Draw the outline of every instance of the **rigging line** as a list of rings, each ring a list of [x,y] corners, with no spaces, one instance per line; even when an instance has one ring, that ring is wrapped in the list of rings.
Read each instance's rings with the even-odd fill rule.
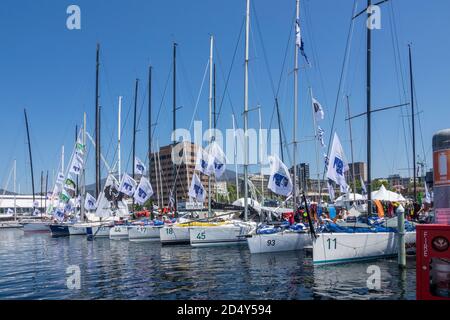
[[[225,83],[224,92],[222,96],[217,115],[216,122],[216,124],[219,120],[225,96],[225,93],[228,93],[228,87],[229,82],[231,74],[234,64],[237,52],[240,42],[245,22],[245,18],[244,16],[240,29],[238,38],[233,55],[232,60]],[[221,72],[222,77],[223,77],[223,73],[221,61],[219,53],[218,54],[219,50],[215,50],[217,51],[217,56],[219,63],[219,68]],[[234,110],[232,102],[231,104],[231,99],[228,94],[228,96],[230,99],[231,106],[233,114],[237,114]],[[236,122],[237,124],[237,119]]]
[[[203,88],[206,77],[208,71],[209,63],[209,59],[208,59],[201,85],[198,96],[197,102],[194,109],[190,124],[188,130],[190,132],[192,128],[194,121],[195,115],[197,112],[198,106],[200,99],[201,93],[203,90]],[[182,167],[182,165],[176,165],[176,172],[173,187],[172,185],[170,189],[172,193],[173,192],[177,183],[179,175],[180,170]],[[183,147],[183,154],[185,152]]]
[[[188,73],[186,70],[183,57],[183,53],[181,49],[177,51],[178,55],[178,59],[180,63],[181,69],[181,73],[184,79],[183,80],[187,87],[188,95],[189,96],[191,100],[191,104],[193,105],[195,100],[194,96],[192,94],[193,91],[191,86],[191,82],[188,78]],[[183,91],[179,90],[178,90],[181,96],[183,94]],[[181,97],[180,100],[183,101],[183,98]]]
[[[261,30],[258,17],[255,6],[255,1],[251,2],[256,24],[256,28],[260,39],[262,51],[263,51],[263,56],[265,64],[268,74],[272,91],[274,96],[276,96],[274,83],[271,71],[269,65],[267,57],[267,54],[262,36]]]
[[[346,66],[348,58],[348,52],[350,51],[352,35],[353,35],[354,21],[353,17],[356,11],[357,5],[357,1],[355,0],[354,3],[354,9],[352,15],[350,19],[350,25],[347,38],[347,42],[343,59],[342,67],[340,77],[336,99],[332,123],[327,151],[327,155],[329,154],[331,146],[332,140],[335,121],[336,116],[337,112],[337,108],[340,100],[340,96],[343,78],[345,73]],[[324,168],[322,180],[324,180],[326,172],[325,173],[325,166]]]
[[[294,23],[296,14],[294,9],[294,11],[293,16],[289,25],[289,30],[288,34],[289,34],[285,50],[281,69],[276,91],[274,95],[274,98],[278,99],[282,81],[284,73],[286,66],[287,57],[289,52],[292,36],[293,29],[292,26]],[[273,117],[272,118],[269,127],[270,128],[272,127],[272,123]],[[274,111],[275,113],[276,105],[276,101],[274,104]],[[283,127],[283,123],[281,118],[280,123]]]
[[[219,50],[216,45],[216,42],[214,42],[214,46],[215,52],[217,58],[216,60],[219,66],[219,70],[222,77],[222,79],[225,83],[225,80]],[[227,97],[233,114],[236,114],[232,100],[229,92],[225,86],[221,101],[221,104],[225,98],[225,96]],[[233,66],[234,61],[233,59],[231,67],[230,68],[229,74],[226,81],[227,81],[226,85],[228,85],[228,82],[231,74],[231,70]],[[218,123],[218,119],[221,110],[214,115],[214,119],[216,123]],[[236,122],[237,124],[237,119]]]
[[[206,65],[202,80],[199,92],[197,98],[192,115],[192,117],[190,123],[190,128],[191,128],[195,118],[197,114],[198,107],[202,92],[203,92],[204,83],[206,79],[206,77],[208,73],[208,68],[210,64],[210,60],[208,58]]]
[[[314,38],[313,28],[312,27],[310,17],[309,4],[308,0],[304,2],[305,14],[305,18],[307,29],[306,27],[306,32],[308,35],[309,39],[311,42],[311,49],[313,54],[313,58],[315,62],[315,66],[318,72],[319,77],[321,86],[322,93],[325,103],[326,107],[328,105],[328,101],[326,92],[322,73],[316,48],[316,44]]]
[[[152,132],[152,136],[154,136],[158,123],[159,118],[162,107],[164,103],[165,98],[169,82],[170,81],[173,70],[173,66],[171,62],[170,64],[170,70],[167,78],[166,81],[161,100],[156,118],[155,125]]]
[[[421,140],[421,144],[422,148],[423,156],[425,164],[425,168],[427,167],[427,163],[425,149],[424,141],[423,136],[423,132],[421,122],[421,115],[419,111],[418,115],[417,119],[418,119],[419,128]],[[417,110],[420,110],[420,106],[419,105],[416,91],[414,77],[413,80],[413,91],[415,102],[416,107],[417,105]]]
[[[406,102],[407,100],[407,94],[405,84],[405,78],[403,72],[402,65],[402,61],[399,46],[398,35],[396,26],[395,21],[395,14],[393,10],[393,6],[392,2],[391,2],[389,19],[390,24],[391,28],[391,37],[393,49],[395,57],[395,65],[397,78],[397,82],[399,93],[399,97],[401,101]],[[403,134],[405,147],[405,153],[407,168],[410,168],[409,147],[406,130],[404,113],[404,109],[402,106],[400,109],[401,114],[401,118],[403,130]],[[403,90],[403,98],[401,95],[401,90]],[[409,120],[408,126],[411,130]],[[398,77],[400,73],[400,78]]]

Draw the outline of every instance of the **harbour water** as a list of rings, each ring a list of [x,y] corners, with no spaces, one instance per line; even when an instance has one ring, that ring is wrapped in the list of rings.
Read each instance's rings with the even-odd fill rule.
[[[76,236],[61,238],[53,238],[48,234],[28,234],[20,230],[0,230],[0,299],[159,299],[163,300],[184,299],[390,299],[415,299],[415,258],[408,258],[406,272],[400,273],[395,258],[371,262],[313,267],[310,254],[299,251],[273,254],[251,255],[246,246],[237,247],[195,248],[188,246],[163,247],[158,243],[134,243],[127,240],[113,241],[106,239],[87,240],[85,236]],[[68,266],[78,266],[81,274],[81,289],[71,289],[67,288],[67,279],[72,274],[66,274]],[[371,264],[380,267],[381,289],[368,289],[367,280],[371,274],[366,271]]]

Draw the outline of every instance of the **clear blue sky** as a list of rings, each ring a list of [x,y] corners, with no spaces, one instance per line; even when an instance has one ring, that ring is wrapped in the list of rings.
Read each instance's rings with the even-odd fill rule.
[[[217,93],[220,102],[245,11],[245,0],[215,1],[211,0],[123,1],[3,0],[0,12],[0,104],[2,133],[0,159],[0,181],[3,187],[15,157],[18,162],[18,180],[22,192],[31,192],[23,109],[27,108],[30,120],[37,190],[40,170],[56,171],[61,147],[64,143],[68,154],[72,146],[76,124],[81,124],[83,110],[88,113],[88,130],[93,133],[94,122],[95,48],[97,42],[101,42],[101,93],[103,150],[110,162],[113,158],[115,149],[117,96],[124,95],[124,121],[132,104],[135,77],[141,78],[139,109],[144,104],[138,135],[138,157],[146,158],[146,102],[147,70],[150,63],[154,68],[154,118],[162,102],[156,138],[161,146],[170,142],[172,91],[170,83],[164,101],[161,96],[170,71],[173,41],[179,42],[178,87],[178,104],[184,107],[178,112],[178,124],[188,129],[209,54],[209,34],[215,35],[218,74]],[[382,6],[382,29],[373,32],[373,108],[410,101],[407,65],[407,43],[413,42],[415,83],[421,126],[417,123],[417,149],[420,156],[425,151],[428,167],[431,163],[431,140],[433,133],[450,125],[450,69],[448,32],[450,28],[450,2],[446,0],[423,1],[415,0],[395,0]],[[316,97],[325,108],[326,118],[322,126],[329,136],[353,0],[302,0],[301,5],[302,27],[306,50],[313,67],[305,69],[301,59],[299,129],[300,140],[308,140],[312,134],[311,110],[307,87],[312,86]],[[265,51],[274,83],[278,82],[295,8],[295,0],[254,0],[251,19],[250,106],[261,105],[263,110],[263,127],[270,128],[274,98],[265,61]],[[397,109],[373,115],[373,178],[395,173],[408,176],[406,150],[411,151],[409,130],[405,142],[401,109]],[[362,16],[355,25],[349,66],[343,93],[351,95],[352,114],[363,112],[365,107],[365,22]],[[238,125],[242,127],[244,42],[242,37],[238,49],[218,127],[231,128],[231,113],[233,108],[238,115]],[[287,138],[291,140],[293,107],[292,88],[293,48],[292,37],[279,94]],[[365,161],[365,119],[353,120],[355,161]],[[336,129],[350,158],[349,139],[345,105],[341,97],[336,118]],[[66,9],[72,3],[81,7],[81,30],[67,30],[66,25]],[[311,173],[317,172],[314,143],[302,142],[299,148],[299,161],[311,163]],[[130,155],[132,120],[130,113],[123,132],[123,166],[131,167]],[[207,85],[203,90],[196,119],[207,121]],[[397,70],[393,43],[392,36],[397,37],[401,63],[401,73]],[[93,181],[94,163],[91,152],[88,162],[88,183]],[[258,127],[257,112],[250,115],[250,127]],[[395,17],[396,33],[392,33],[392,11]],[[366,2],[359,0],[358,4],[361,9]]]

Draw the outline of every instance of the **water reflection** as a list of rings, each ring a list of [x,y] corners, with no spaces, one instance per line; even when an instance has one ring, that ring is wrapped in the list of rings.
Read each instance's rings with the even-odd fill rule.
[[[47,234],[26,234],[21,230],[1,230],[0,235],[0,299],[197,299],[415,299],[415,284],[414,259],[408,259],[408,268],[402,275],[397,267],[395,259],[374,262],[335,266],[312,266],[311,255],[302,251],[251,255],[246,246],[206,248],[192,248],[188,246],[162,246],[157,242],[146,242],[112,241],[102,238],[89,242],[83,235],[64,238],[52,238]],[[367,290],[367,267],[372,264],[379,265],[381,272],[381,291]],[[66,269],[72,265],[79,266],[81,273],[81,290],[69,290],[66,285]]]

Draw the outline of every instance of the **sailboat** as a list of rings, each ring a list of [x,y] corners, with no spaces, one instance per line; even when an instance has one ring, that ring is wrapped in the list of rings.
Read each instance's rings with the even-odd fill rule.
[[[247,236],[247,242],[251,253],[261,253],[300,250],[312,244],[311,235],[305,225],[301,224],[295,224],[291,226],[287,223],[282,223],[275,225],[260,225],[252,230]],[[294,171],[293,178],[293,182],[291,181],[289,171],[282,161],[275,155],[270,158],[271,162],[271,169],[272,173],[269,179],[269,187],[274,192],[280,195],[288,196],[293,199],[293,206],[292,215],[297,211],[297,167],[296,163],[297,145],[297,125],[298,103],[298,56],[301,44],[300,34],[299,15],[300,11],[299,4],[299,0],[296,0],[296,16],[295,29],[296,33],[295,54],[294,79],[294,99],[293,154]]]
[[[26,232],[50,232],[49,226],[51,222],[45,218],[47,217],[41,215],[41,219],[23,219],[19,222],[23,225],[23,230]],[[32,156],[31,147],[30,134],[29,127],[28,118],[26,110],[24,110],[25,121],[26,127],[28,146],[30,164],[31,178],[32,183],[33,205],[33,215],[36,211],[35,191],[34,184],[34,177]]]
[[[365,227],[345,226],[341,226],[328,222],[322,226],[322,232],[317,233],[317,237],[313,242],[313,263],[317,265],[326,264],[353,262],[363,260],[370,260],[397,255],[399,242],[399,234],[395,223],[397,219],[393,219],[380,223],[373,223]],[[371,115],[373,111],[371,107],[371,28],[367,26],[367,110],[366,114],[367,120],[367,163],[368,183],[367,204],[368,210],[367,215],[369,224],[372,213],[371,172]],[[327,177],[336,177],[336,179],[332,178],[342,188],[345,183],[344,173],[346,165],[343,159],[343,154],[338,155],[333,153],[334,146],[337,135],[335,133],[333,145],[329,159],[328,172]],[[416,238],[415,226],[405,222],[405,239],[406,245],[414,246]],[[367,20],[370,21],[372,12],[367,9]],[[367,0],[368,8],[371,6],[371,0]],[[398,214],[404,214],[400,209]],[[341,183],[339,179],[344,179]],[[412,89],[410,94],[413,95]]]
[[[199,226],[193,226],[189,227],[190,246],[196,247],[219,246],[228,245],[245,244],[246,240],[245,236],[257,225],[252,221],[248,221],[248,136],[245,135],[245,149],[244,182],[245,186],[244,201],[244,220],[236,219],[215,222],[211,221],[213,217],[211,205],[211,178],[209,178],[208,209],[209,221]],[[244,130],[247,134],[248,124],[248,74],[249,48],[250,6],[250,1],[247,0],[246,19],[246,36],[245,59],[245,79],[244,86],[245,90],[244,95],[245,99],[244,108]],[[209,107],[209,125],[211,130],[212,125],[213,77],[213,55],[214,39],[211,35],[210,42],[210,84]],[[210,146],[210,151],[209,162],[215,157],[214,150],[218,150],[218,154],[223,153],[213,137]],[[224,158],[219,165],[225,166]],[[216,168],[214,159],[212,167]],[[210,171],[209,175],[213,174]]]
[[[23,228],[23,225],[17,222],[17,217],[16,196],[16,161],[14,158],[13,169],[12,167],[13,177],[13,183],[14,205],[14,209],[9,208],[6,214],[4,214],[0,215],[2,219],[0,222],[0,229],[21,228]],[[9,221],[4,221],[4,219],[10,219],[13,218],[13,220]],[[4,194],[2,195],[5,195],[7,186],[4,189]],[[8,182],[7,185],[9,183],[9,179],[8,178]]]

